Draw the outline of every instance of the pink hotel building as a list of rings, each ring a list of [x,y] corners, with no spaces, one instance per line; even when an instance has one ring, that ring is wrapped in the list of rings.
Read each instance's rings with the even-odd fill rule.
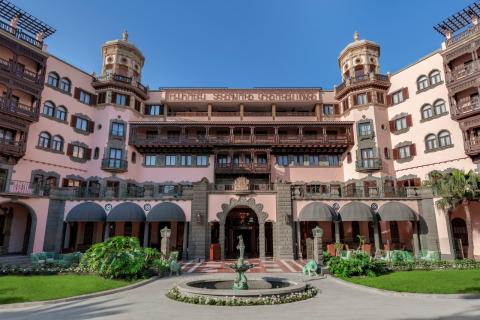
[[[479,4],[475,3],[434,27],[446,37],[440,48],[399,71],[383,75],[380,68],[380,45],[355,35],[353,41],[340,51],[338,62],[343,81],[332,89],[312,88],[164,88],[154,91],[141,83],[144,56],[124,32],[121,39],[106,42],[101,48],[102,70],[98,73],[88,73],[45,51],[44,40],[56,30],[6,1],[0,0],[0,142],[0,255],[27,254],[32,252],[85,250],[92,244],[116,235],[136,236],[144,246],[160,247],[160,228],[171,228],[171,246],[186,259],[230,258],[234,253],[236,236],[244,235],[248,257],[293,259],[309,257],[311,230],[318,225],[324,229],[323,242],[328,245],[339,242],[356,249],[359,235],[364,236],[372,254],[379,249],[431,250],[440,251],[443,258],[466,257],[468,246],[473,246],[475,257],[480,257],[480,203],[470,202],[474,241],[468,242],[466,218],[463,205],[448,214],[436,208],[433,193],[421,186],[430,171],[455,168],[477,170],[480,151],[480,45]]]

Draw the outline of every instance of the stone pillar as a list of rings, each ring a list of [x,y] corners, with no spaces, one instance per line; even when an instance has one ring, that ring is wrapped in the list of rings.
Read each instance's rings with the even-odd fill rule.
[[[239,107],[240,115],[240,120],[243,120],[244,114],[244,105],[242,104],[241,103]]]
[[[144,228],[143,243],[143,247],[148,247],[149,234],[149,230],[150,224],[149,222],[145,222]]]
[[[276,118],[276,104],[272,104],[271,107],[272,119],[275,120]]]
[[[435,210],[435,206],[434,202],[432,198],[427,198],[416,201],[418,205],[419,219],[419,233],[420,247],[429,250],[435,251],[439,251],[439,243],[437,227],[436,215]],[[453,245],[450,252],[453,254]]]
[[[274,240],[275,253],[275,257],[281,259],[294,259],[294,250],[293,246],[294,242],[292,211],[291,185],[288,183],[278,182],[276,185],[276,222],[274,226],[276,230],[275,234],[276,236]]]
[[[312,228],[313,242],[313,254],[315,262],[319,265],[323,265],[323,244],[322,240],[323,234],[324,233],[323,229],[317,226],[313,230]]]
[[[164,108],[163,112],[165,117],[169,116],[168,115],[168,105],[166,104],[164,104]]]
[[[160,230],[161,236],[161,252],[167,259],[170,255],[170,242],[171,230],[167,228],[169,227],[164,227],[164,228]]]
[[[208,238],[207,233],[209,232],[208,227],[208,179],[202,179],[201,181],[193,184],[193,189],[192,210],[191,221],[189,225],[189,238],[188,245],[189,259],[206,259],[208,256]]]
[[[317,120],[321,120],[321,111],[320,104],[316,104],[315,107],[315,112]]]
[[[208,120],[211,120],[212,114],[212,104],[208,104],[207,109],[208,116]]]
[[[104,241],[107,241],[109,237],[109,222],[105,222],[104,233]]]
[[[343,223],[340,221],[334,221],[335,235],[335,241],[336,243],[340,243],[341,242],[340,235],[340,223]]]
[[[373,227],[374,235],[375,253],[379,250],[381,250],[381,246],[379,232],[379,227],[378,220],[376,219],[372,222],[374,223]]]
[[[419,257],[420,251],[420,247],[418,233],[418,221],[412,221],[413,227],[413,239],[414,255],[415,257]]]
[[[70,223],[67,222],[66,224],[66,228],[65,235],[63,243],[63,248],[68,248],[68,246],[70,239],[71,226]]]
[[[262,221],[259,225],[259,258],[261,259],[265,259],[266,255],[265,250],[265,223],[263,222]]]
[[[189,222],[185,222],[184,229],[183,239],[182,256],[182,260],[188,260],[188,232]]]
[[[225,221],[221,221],[220,223],[219,232],[219,238],[221,254],[221,260],[225,260],[225,236],[226,238],[225,229]]]
[[[298,221],[296,222],[297,234],[297,253],[298,257],[296,258],[300,259],[302,258],[302,254],[301,237],[301,225],[300,221]]]
[[[44,241],[43,244],[43,251],[49,251],[60,252],[62,245],[64,224],[65,204],[66,202],[63,200],[50,199],[49,201],[46,221]]]

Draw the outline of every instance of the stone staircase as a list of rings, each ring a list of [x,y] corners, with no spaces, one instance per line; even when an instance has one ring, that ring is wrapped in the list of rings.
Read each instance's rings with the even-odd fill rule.
[[[30,265],[30,260],[28,256],[26,255],[1,255],[0,258],[0,265],[15,265],[26,266]]]

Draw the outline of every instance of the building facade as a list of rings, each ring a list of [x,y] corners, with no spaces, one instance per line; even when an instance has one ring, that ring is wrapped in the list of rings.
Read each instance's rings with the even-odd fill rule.
[[[84,250],[95,243],[116,235],[136,236],[144,246],[160,247],[160,229],[171,228],[171,249],[179,251],[184,259],[207,259],[211,257],[225,259],[234,256],[237,236],[243,235],[248,257],[309,258],[311,231],[318,224],[324,231],[323,242],[328,245],[339,241],[349,248],[358,248],[360,235],[367,242],[365,248],[373,254],[378,250],[405,249],[417,254],[422,250],[440,251],[445,258],[464,257],[470,244],[476,257],[480,257],[480,204],[473,202],[449,214],[436,209],[434,196],[421,185],[430,171],[452,169],[477,170],[477,138],[478,70],[475,66],[480,45],[475,10],[469,13],[471,26],[448,33],[442,48],[393,74],[381,73],[380,44],[359,38],[359,33],[340,53],[337,61],[343,82],[331,90],[316,88],[168,88],[153,90],[142,84],[142,70],[145,58],[124,32],[121,39],[106,42],[101,48],[102,70],[97,74],[89,74],[43,50],[43,39],[55,30],[10,4],[0,10],[0,85],[4,91],[0,106],[0,254]],[[468,244],[466,218],[473,222],[473,242]]]

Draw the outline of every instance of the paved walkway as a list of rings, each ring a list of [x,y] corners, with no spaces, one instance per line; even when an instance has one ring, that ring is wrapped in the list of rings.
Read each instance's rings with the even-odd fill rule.
[[[77,302],[73,302],[30,308],[0,310],[0,319],[33,319],[37,320],[50,319],[121,319],[193,319],[197,320],[234,319],[290,320],[295,319],[382,319],[413,320],[440,319],[473,320],[480,319],[480,300],[472,299],[460,299],[413,297],[387,295],[350,287],[338,283],[331,279],[311,279],[291,274],[275,274],[275,276],[295,277],[310,282],[322,291],[314,298],[308,300],[290,304],[270,306],[236,307],[199,306],[172,301],[165,296],[166,291],[177,282],[186,280],[188,278],[231,277],[231,274],[199,274],[191,273],[178,277],[161,279],[139,288],[119,293]],[[256,273],[256,277],[264,276]]]
[[[247,261],[255,266],[247,272],[251,273],[297,273],[301,271],[305,262],[302,260],[276,260],[269,258],[271,259],[248,259]],[[182,272],[187,273],[233,273],[233,270],[228,266],[237,260],[226,260],[224,261],[208,261],[197,263],[199,262],[192,261],[181,263],[182,267]]]

